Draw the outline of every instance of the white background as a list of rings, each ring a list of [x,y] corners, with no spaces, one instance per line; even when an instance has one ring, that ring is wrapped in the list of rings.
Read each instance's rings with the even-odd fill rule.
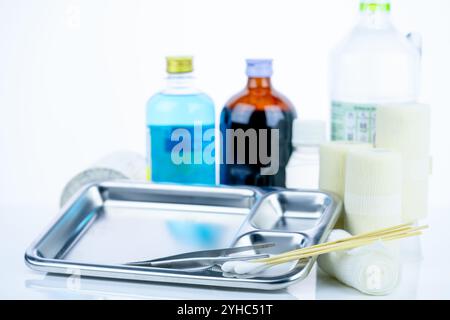
[[[127,149],[145,153],[145,105],[147,98],[164,85],[164,56],[168,54],[194,54],[198,85],[213,98],[219,111],[224,102],[245,85],[244,58],[255,57],[274,57],[274,85],[295,103],[300,117],[327,119],[329,111],[327,65],[329,51],[355,23],[358,12],[358,0],[194,0],[190,1],[174,0],[148,1],[126,0],[0,0],[0,203],[4,209],[10,206],[57,207],[61,190],[70,177],[111,151]],[[396,25],[401,32],[420,31],[424,38],[423,75],[421,101],[432,104],[432,149],[434,161],[431,195],[433,206],[450,209],[450,195],[448,188],[450,173],[450,0],[393,0],[392,13]],[[450,214],[443,209],[440,214]]]

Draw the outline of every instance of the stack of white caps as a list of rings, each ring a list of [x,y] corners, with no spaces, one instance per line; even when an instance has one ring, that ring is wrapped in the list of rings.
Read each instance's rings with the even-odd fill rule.
[[[402,209],[403,222],[408,223],[413,222],[426,217],[427,213],[428,200],[428,180],[431,169],[430,152],[430,111],[429,106],[420,104],[403,104],[399,105],[387,105],[378,107],[377,110],[376,146],[396,151],[400,153],[402,157],[403,176],[402,197],[403,198]]]
[[[345,189],[345,194],[344,198],[346,215],[345,220],[346,229],[353,234],[359,234],[383,228],[397,225],[401,223],[402,196],[402,163],[400,154],[396,152],[380,149],[373,149],[371,150],[363,150],[350,152],[347,156],[346,166]]]
[[[293,133],[292,142],[294,146],[318,146],[326,141],[326,123],[322,121],[318,120],[303,120],[295,119],[293,125]]]

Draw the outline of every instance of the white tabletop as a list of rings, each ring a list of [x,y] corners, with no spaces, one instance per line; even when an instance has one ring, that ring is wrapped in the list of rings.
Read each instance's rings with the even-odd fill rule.
[[[400,285],[391,295],[382,297],[367,296],[332,279],[315,267],[307,279],[292,286],[286,290],[267,292],[168,285],[138,282],[118,281],[90,278],[82,278],[44,274],[30,270],[24,263],[23,255],[26,248],[51,220],[55,211],[48,208],[10,208],[2,207],[0,216],[2,229],[0,235],[1,251],[0,298],[12,299],[16,298],[33,299],[145,299],[416,299],[450,299],[450,251],[444,239],[448,239],[448,227],[450,220],[450,209],[432,208],[428,222],[430,229],[420,239],[410,240],[402,245],[405,258]]]

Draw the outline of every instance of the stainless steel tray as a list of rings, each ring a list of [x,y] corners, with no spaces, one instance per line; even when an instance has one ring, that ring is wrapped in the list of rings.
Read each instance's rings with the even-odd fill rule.
[[[341,202],[333,195],[316,191],[277,190],[268,192],[255,188],[237,187],[202,187],[122,182],[106,182],[91,186],[80,192],[63,208],[60,217],[26,250],[25,261],[30,268],[46,272],[121,279],[242,288],[272,290],[283,288],[306,277],[315,261],[311,259],[306,263],[294,265],[273,275],[250,278],[231,277],[214,268],[196,273],[168,269],[127,266],[123,263],[166,256],[184,252],[267,242],[275,242],[277,246],[260,252],[277,253],[319,243],[324,240],[335,223],[341,208]]]

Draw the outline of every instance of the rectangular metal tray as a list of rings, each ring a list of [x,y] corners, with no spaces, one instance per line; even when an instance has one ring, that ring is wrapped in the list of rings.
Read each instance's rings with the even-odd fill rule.
[[[205,271],[194,273],[168,269],[127,266],[126,262],[151,259],[185,252],[275,241],[276,246],[259,252],[278,253],[319,243],[325,239],[335,223],[341,210],[341,202],[333,195],[317,191],[274,190],[270,191],[245,187],[205,187],[124,182],[106,182],[90,186],[80,192],[63,208],[60,217],[26,250],[25,261],[31,269],[47,272],[67,274],[71,272],[78,275],[133,280],[255,289],[274,290],[286,287],[307,276],[316,259],[311,259],[306,263],[293,265],[285,270],[279,270],[275,275],[246,278],[231,277],[214,268]]]

